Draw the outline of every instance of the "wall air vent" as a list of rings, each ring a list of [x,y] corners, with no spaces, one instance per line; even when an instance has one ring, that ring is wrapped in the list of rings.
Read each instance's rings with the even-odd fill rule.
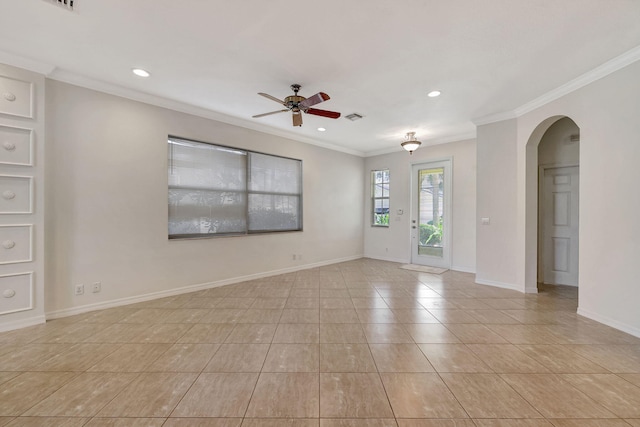
[[[57,5],[71,11],[74,9],[74,0],[44,0],[48,3]]]
[[[345,118],[351,121],[355,121],[363,118],[364,116],[360,114],[356,113],[351,113],[353,114],[346,115]]]

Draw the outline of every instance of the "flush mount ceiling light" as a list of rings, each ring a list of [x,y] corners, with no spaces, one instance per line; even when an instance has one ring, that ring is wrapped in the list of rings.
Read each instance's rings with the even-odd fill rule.
[[[320,132],[325,132],[326,130],[326,128],[322,127],[320,127],[316,129]]]
[[[145,78],[150,76],[150,73],[147,71],[143,69],[139,68],[133,68],[132,71],[134,74],[140,77],[145,77]]]
[[[421,145],[420,141],[416,140],[415,136],[415,132],[408,132],[406,135],[406,140],[402,143],[401,144],[402,147],[411,154]]]
[[[436,90],[430,92],[426,95],[429,97],[438,97],[441,93],[440,91]]]

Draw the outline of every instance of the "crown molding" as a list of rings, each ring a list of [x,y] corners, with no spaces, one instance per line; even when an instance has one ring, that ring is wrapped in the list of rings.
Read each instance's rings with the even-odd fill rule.
[[[4,51],[0,51],[0,62],[5,64],[47,76],[51,74],[56,68],[56,66],[51,64],[18,55]]]
[[[518,118],[514,111],[506,111],[498,113],[489,115],[474,119],[471,121],[477,126],[479,126],[501,121],[513,119]]]
[[[213,120],[240,127],[253,130],[272,135],[277,136],[327,149],[357,156],[364,157],[364,153],[362,152],[319,141],[290,132],[272,128],[255,122],[246,120],[175,100],[150,94],[88,77],[61,69],[56,69],[48,75],[50,79],[121,97],[132,100],[188,114],[199,117]]]

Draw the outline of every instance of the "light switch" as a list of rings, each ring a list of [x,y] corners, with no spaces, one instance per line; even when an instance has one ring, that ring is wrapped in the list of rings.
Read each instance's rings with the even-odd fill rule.
[[[484,225],[489,225],[490,223],[490,218],[488,217],[482,217],[481,220],[481,224]]]

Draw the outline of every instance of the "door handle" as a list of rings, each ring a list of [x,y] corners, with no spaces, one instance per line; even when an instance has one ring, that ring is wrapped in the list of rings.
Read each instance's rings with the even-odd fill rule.
[[[416,229],[418,227],[414,225],[413,227],[412,225],[412,229]]]

